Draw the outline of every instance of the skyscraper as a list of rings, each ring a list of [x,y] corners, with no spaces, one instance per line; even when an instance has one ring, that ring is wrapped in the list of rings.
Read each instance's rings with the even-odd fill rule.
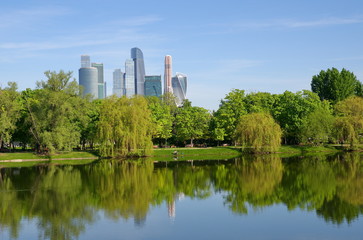
[[[145,96],[155,96],[160,97],[162,93],[161,79],[161,75],[155,75],[151,76],[145,76]]]
[[[91,67],[90,62],[90,57],[87,55],[82,55],[81,58],[81,67],[79,70],[79,85],[83,87],[83,96],[89,94],[91,94],[93,99],[97,99],[98,97],[98,72],[97,68]]]
[[[104,80],[104,68],[103,63],[92,63],[91,66],[97,68],[98,72],[97,83],[98,81],[98,99],[103,99],[107,96],[105,94],[106,86]]]
[[[145,72],[145,69],[143,55],[142,51],[140,49],[135,47],[131,49],[131,57],[134,62],[134,67],[135,87],[135,94],[142,95],[144,95]]]
[[[121,69],[115,69],[113,73],[113,94],[117,96],[118,97],[120,97],[124,95],[124,75]]]
[[[165,58],[165,63],[164,80],[164,94],[169,93],[173,93],[171,78],[172,78],[172,57],[170,55],[166,55]]]
[[[175,77],[172,78],[172,83],[173,93],[176,98],[176,102],[177,106],[181,106],[183,102],[186,98],[187,86],[187,77],[186,75],[181,73],[177,73]]]
[[[128,97],[132,97],[134,94],[135,96],[135,76],[134,65],[134,61],[131,59],[127,59],[125,62],[125,73],[124,77],[125,81],[125,95]]]

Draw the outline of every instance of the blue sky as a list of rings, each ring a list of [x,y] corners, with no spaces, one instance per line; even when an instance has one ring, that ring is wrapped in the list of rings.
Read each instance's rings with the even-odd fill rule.
[[[20,90],[27,88],[35,88],[35,81],[45,80],[44,71],[48,70],[57,71],[62,70],[73,71],[73,75],[78,81],[78,70],[80,66],[80,54],[90,54],[92,62],[104,62],[105,78],[108,84],[108,93],[112,94],[112,71],[117,68],[124,69],[124,61],[130,57],[130,48],[139,47],[144,53],[146,75],[163,75],[163,63],[165,55],[173,55],[173,73],[180,72],[188,75],[188,89],[187,96],[194,105],[216,110],[222,98],[233,89],[243,89],[249,92],[264,91],[274,93],[282,93],[286,90],[295,92],[304,89],[309,89],[312,76],[330,67],[345,68],[353,72],[363,82],[363,0],[328,0],[288,0],[284,1],[256,0],[251,1],[243,0],[206,1],[202,0],[166,1],[152,0],[124,0],[83,1],[19,0],[15,1],[3,0],[0,4],[0,83],[3,88],[9,80],[17,82]]]

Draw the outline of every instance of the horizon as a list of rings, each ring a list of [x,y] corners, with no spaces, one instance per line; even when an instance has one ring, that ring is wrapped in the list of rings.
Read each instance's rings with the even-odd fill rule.
[[[158,4],[146,1],[130,2],[107,0],[101,3],[93,1],[57,1],[35,0],[30,2],[22,0],[14,2],[0,2],[0,29],[2,37],[0,41],[0,70],[2,74],[0,86],[5,87],[8,81],[16,82],[20,90],[35,88],[36,81],[45,80],[44,71],[73,71],[73,77],[78,81],[78,70],[81,66],[81,55],[90,55],[91,62],[104,63],[104,78],[107,83],[107,95],[112,95],[112,74],[115,69],[124,69],[125,60],[130,58],[131,48],[138,47],[143,51],[146,75],[164,75],[164,56],[171,55],[173,59],[173,76],[178,72],[186,74],[188,78],[187,98],[195,105],[211,110],[217,110],[221,100],[233,89],[240,89],[248,92],[268,92],[276,95],[287,91],[296,92],[304,89],[311,90],[310,84],[312,77],[329,68],[345,69],[354,73],[359,81],[363,81],[363,49],[360,44],[363,33],[363,2],[358,0],[338,1],[314,1],[294,2],[285,0],[277,2],[263,1],[247,1],[229,0],[222,5],[214,5],[206,1],[179,1],[173,2],[158,0]]]

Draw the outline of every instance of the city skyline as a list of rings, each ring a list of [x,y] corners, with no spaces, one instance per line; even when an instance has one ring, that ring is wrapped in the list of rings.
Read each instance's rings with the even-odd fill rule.
[[[220,5],[209,4],[205,1],[176,1],[172,3],[161,0],[157,4],[148,1],[126,2],[108,0],[99,5],[92,1],[51,1],[40,0],[30,1],[21,0],[17,1],[1,1],[0,6],[0,32],[2,37],[0,41],[0,70],[2,74],[0,81],[2,88],[9,81],[17,82],[20,90],[35,88],[36,81],[45,80],[44,71],[73,71],[73,77],[78,80],[79,56],[85,54],[92,56],[92,62],[104,62],[104,77],[107,82],[112,83],[114,69],[123,68],[125,59],[130,58],[130,49],[136,45],[143,50],[148,75],[163,73],[164,57],[169,54],[173,57],[173,63],[181,71],[187,73],[189,79],[188,99],[195,105],[216,111],[221,100],[233,89],[243,89],[248,92],[257,91],[276,93],[282,93],[286,90],[294,92],[310,88],[311,78],[322,70],[334,67],[338,69],[344,68],[354,73],[361,82],[363,78],[363,49],[360,44],[363,33],[363,2],[358,0],[336,1],[291,1],[283,0],[276,2],[264,0],[257,1],[245,0],[230,0]],[[188,13],[188,18],[180,18],[169,8]],[[107,85],[107,95],[112,94],[112,84]],[[120,9],[137,9],[137,11],[124,11],[120,15]]]

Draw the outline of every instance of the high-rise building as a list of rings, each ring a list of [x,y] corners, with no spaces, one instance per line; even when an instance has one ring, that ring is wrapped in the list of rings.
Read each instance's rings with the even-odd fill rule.
[[[98,97],[98,72],[97,68],[91,67],[90,62],[90,57],[87,55],[82,55],[81,58],[81,67],[79,70],[79,85],[83,87],[82,93],[84,97],[86,95],[90,93],[93,99],[97,99]]]
[[[131,59],[127,59],[125,62],[125,72],[124,76],[125,82],[125,95],[128,97],[132,97],[134,94],[135,96],[135,76],[134,65],[134,61]]]
[[[171,78],[172,78],[172,57],[170,55],[166,55],[165,58],[164,76],[164,94],[169,93],[173,93]]]
[[[113,73],[113,94],[117,96],[118,97],[120,97],[124,95],[124,75],[121,69],[115,69]]]
[[[172,83],[173,93],[176,98],[176,102],[177,106],[181,106],[183,102],[186,98],[187,86],[187,77],[186,75],[181,73],[177,73],[175,77],[172,78]]]
[[[140,95],[144,95],[145,72],[144,60],[142,51],[138,48],[137,49],[136,47],[131,49],[131,57],[134,62],[134,67],[135,87],[135,94]]]
[[[162,88],[161,79],[161,75],[153,75],[151,76],[145,76],[145,96],[155,96],[160,97],[162,94]]]
[[[103,63],[92,63],[91,66],[97,68],[98,72],[97,83],[98,81],[98,99],[104,99],[106,96],[105,91],[106,93],[106,86],[104,80],[104,68]]]

